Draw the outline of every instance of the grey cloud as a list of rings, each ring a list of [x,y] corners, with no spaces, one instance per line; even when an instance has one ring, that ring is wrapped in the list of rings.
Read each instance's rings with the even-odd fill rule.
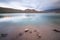
[[[18,3],[22,4],[22,6],[30,8],[32,8],[40,10],[52,9],[56,8],[60,8],[60,0],[2,0],[3,1],[7,2],[8,1],[9,3],[12,2],[18,2],[16,3],[20,2]],[[16,6],[18,6],[17,4]],[[1,0],[0,0],[0,1],[1,1]]]

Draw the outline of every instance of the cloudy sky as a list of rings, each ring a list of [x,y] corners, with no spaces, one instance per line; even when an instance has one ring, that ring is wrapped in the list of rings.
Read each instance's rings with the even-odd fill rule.
[[[5,7],[18,9],[22,9],[23,10],[29,8],[40,10],[43,10],[55,8],[60,8],[60,0],[0,0],[0,7]]]

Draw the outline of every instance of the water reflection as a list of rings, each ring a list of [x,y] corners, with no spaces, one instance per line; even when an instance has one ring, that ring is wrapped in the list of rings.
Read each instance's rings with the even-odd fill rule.
[[[8,16],[8,14],[6,17],[0,18],[0,22],[5,22],[18,23],[29,23],[27,24],[32,23],[39,23],[37,24],[42,23],[55,23],[55,22],[60,24],[60,15],[54,15],[56,14],[52,15],[48,14],[49,15],[44,14],[46,15],[42,14],[19,14],[21,15],[17,15],[11,16],[12,15]]]

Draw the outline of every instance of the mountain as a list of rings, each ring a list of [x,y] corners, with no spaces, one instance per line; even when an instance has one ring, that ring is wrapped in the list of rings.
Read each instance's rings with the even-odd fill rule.
[[[41,12],[34,9],[27,9],[23,11],[26,13],[39,13]]]
[[[21,10],[9,8],[6,8],[0,7],[0,13],[36,13],[40,12],[33,9],[31,9]]]
[[[6,8],[0,7],[0,13],[50,13],[51,12],[60,13],[60,9],[51,9],[42,11],[38,11],[34,9],[31,9],[21,10],[9,8]]]
[[[56,8],[58,9],[51,9],[42,11],[42,12],[47,13],[51,12],[60,13],[60,8]]]
[[[12,13],[23,12],[22,10],[18,10],[10,8],[6,8],[0,7],[0,13]]]

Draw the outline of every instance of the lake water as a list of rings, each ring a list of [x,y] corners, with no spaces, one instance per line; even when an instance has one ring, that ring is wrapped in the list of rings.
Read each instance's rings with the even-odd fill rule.
[[[52,32],[53,29],[55,29],[55,28],[57,29],[60,30],[60,15],[59,14],[38,14],[36,13],[36,14],[25,14],[25,13],[24,14],[10,14],[10,15],[9,14],[2,14],[1,16],[5,16],[3,18],[0,18],[0,33],[7,33],[10,34],[12,36],[12,34],[15,34],[15,33],[13,33],[13,30],[15,32],[19,31],[20,29],[29,25],[32,26],[32,28],[36,27],[41,30],[41,33],[43,33],[41,34],[43,37],[41,40],[48,40],[49,39],[49,40],[60,40],[59,36],[60,37],[60,33],[55,33],[55,32]],[[4,40],[4,38],[1,39],[1,40]],[[7,37],[12,38],[10,36]],[[8,38],[5,38],[5,39],[8,39]],[[32,25],[33,25],[33,26]],[[19,30],[18,30],[19,29]],[[52,35],[53,35],[53,36]],[[46,37],[45,37],[46,36]],[[52,37],[51,37],[52,36]]]

